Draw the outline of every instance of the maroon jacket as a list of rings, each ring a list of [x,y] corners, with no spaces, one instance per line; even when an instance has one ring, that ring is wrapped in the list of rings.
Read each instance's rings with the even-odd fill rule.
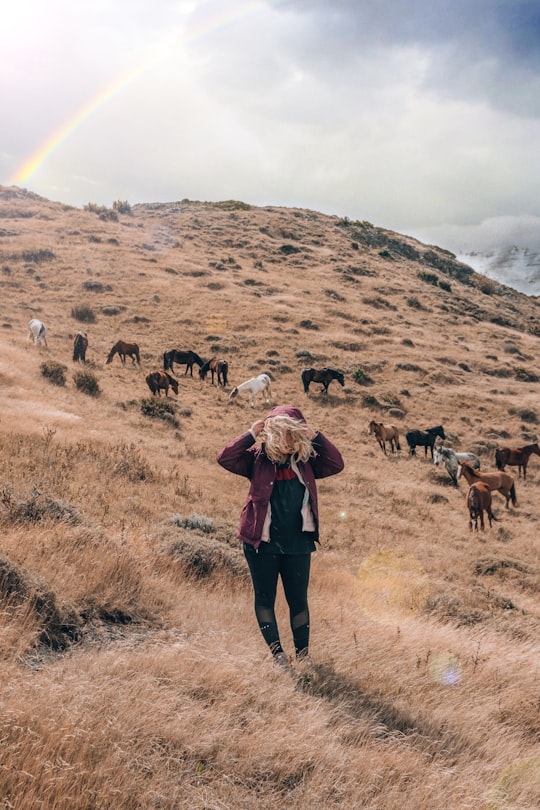
[[[251,432],[247,431],[234,439],[217,455],[217,462],[228,471],[248,478],[251,482],[247,499],[242,510],[237,536],[243,541],[257,548],[261,542],[261,535],[271,496],[276,473],[276,464],[268,459],[262,445],[255,445],[255,440]],[[316,526],[314,539],[318,540],[319,532],[318,506],[315,479],[327,477],[338,473],[345,467],[340,451],[319,431],[312,441],[316,455],[304,463],[298,461],[298,467],[309,491],[311,509]],[[294,406],[276,406],[269,415],[286,414],[305,422],[302,412]]]

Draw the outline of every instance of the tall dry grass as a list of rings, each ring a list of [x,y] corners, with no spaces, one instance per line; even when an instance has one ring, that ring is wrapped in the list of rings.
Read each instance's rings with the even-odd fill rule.
[[[0,315],[0,647],[2,759],[0,807],[23,809],[317,808],[531,810],[540,804],[539,581],[538,535],[540,463],[533,456],[526,481],[516,480],[519,508],[505,510],[503,497],[493,495],[497,523],[483,535],[468,533],[464,483],[457,487],[423,455],[407,457],[405,430],[443,423],[449,445],[479,453],[484,470],[492,467],[495,446],[537,441],[538,383],[532,379],[538,347],[538,302],[511,291],[460,282],[442,251],[431,268],[452,290],[422,282],[419,244],[395,234],[311,212],[181,203],[139,207],[113,221],[5,188],[0,195],[3,311]],[[313,670],[287,676],[273,668],[253,616],[251,587],[234,533],[248,483],[215,465],[215,454],[228,439],[247,428],[267,407],[228,399],[228,392],[176,370],[181,392],[171,401],[175,420],[150,418],[141,406],[150,396],[143,378],[172,346],[228,358],[232,386],[260,371],[272,373],[276,400],[293,402],[342,449],[347,468],[340,476],[320,481],[322,543],[314,558],[311,592]],[[100,396],[88,397],[75,384],[70,342],[78,327],[71,313],[85,303],[97,317],[89,327],[89,369],[99,382]],[[326,364],[343,369],[347,385],[303,394],[301,368]],[[386,458],[366,428],[371,418],[398,423],[404,450]],[[119,337],[141,343],[142,368],[103,361]],[[26,323],[35,314],[48,324],[49,350],[27,343]],[[45,360],[67,365],[65,386],[53,385],[39,370]],[[285,647],[291,649],[286,604],[279,593],[278,612]]]

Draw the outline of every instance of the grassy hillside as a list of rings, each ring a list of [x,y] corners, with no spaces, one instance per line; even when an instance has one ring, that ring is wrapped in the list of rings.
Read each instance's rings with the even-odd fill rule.
[[[516,478],[518,507],[505,509],[503,496],[494,494],[495,524],[484,533],[469,533],[465,482],[457,485],[419,449],[416,458],[407,455],[406,430],[443,424],[449,446],[478,453],[484,470],[494,470],[494,449],[538,441],[540,302],[476,274],[446,251],[372,225],[303,210],[191,201],[74,209],[19,189],[0,187],[0,612],[2,761],[0,807],[22,810],[309,808],[531,810],[540,804],[539,574],[540,458],[532,455],[526,481]],[[287,676],[273,667],[255,622],[246,567],[235,533],[248,483],[216,466],[216,452],[271,407],[260,399],[252,409],[244,396],[229,400],[231,387],[263,371],[272,377],[272,401],[293,403],[344,452],[345,472],[320,483],[321,547],[314,556],[311,595],[313,672]],[[229,362],[229,385],[224,389],[175,368],[180,394],[155,402],[144,380],[147,373],[161,368],[165,349],[192,349],[205,359],[217,354]],[[309,366],[341,369],[346,386],[333,382],[326,396],[315,383],[305,395],[299,373]],[[402,451],[386,457],[367,430],[371,419],[399,426]],[[141,366],[104,359],[119,338],[140,344]],[[71,361],[73,337],[82,328],[89,336],[86,367]],[[48,347],[33,345],[26,336],[32,316],[46,322]],[[283,597],[278,604],[284,646],[292,648]]]

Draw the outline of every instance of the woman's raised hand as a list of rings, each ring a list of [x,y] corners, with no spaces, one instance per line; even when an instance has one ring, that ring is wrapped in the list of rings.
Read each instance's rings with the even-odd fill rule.
[[[250,429],[250,430],[256,438],[263,428],[265,423],[265,419],[259,419],[253,423]]]

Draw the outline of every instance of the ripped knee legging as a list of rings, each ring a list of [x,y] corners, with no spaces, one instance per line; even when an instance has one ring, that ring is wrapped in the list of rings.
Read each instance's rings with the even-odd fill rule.
[[[275,602],[279,576],[281,578],[287,603],[289,608],[290,623],[296,655],[304,654],[307,650],[309,642],[309,612],[307,595],[310,573],[311,554],[294,555],[259,553],[248,550],[244,552],[250,571],[254,589],[254,603],[256,617],[262,634],[271,651],[274,655],[282,651],[279,633],[275,615]]]

